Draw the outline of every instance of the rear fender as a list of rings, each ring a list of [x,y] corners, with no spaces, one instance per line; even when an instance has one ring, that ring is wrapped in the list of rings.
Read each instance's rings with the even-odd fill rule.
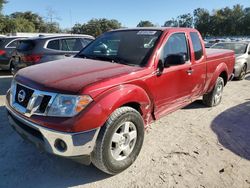
[[[226,72],[227,78],[226,77],[227,81],[229,78],[228,69],[226,64],[224,63],[222,63],[218,65],[212,76],[210,84],[209,84],[207,92],[211,92],[215,85],[218,77],[222,74],[220,73]]]

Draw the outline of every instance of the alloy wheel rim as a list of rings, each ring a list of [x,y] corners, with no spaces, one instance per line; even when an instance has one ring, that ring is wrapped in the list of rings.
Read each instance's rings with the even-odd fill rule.
[[[126,121],[119,125],[112,136],[111,140],[110,149],[112,157],[116,160],[119,161],[126,159],[132,152],[135,146],[137,139],[137,130],[135,124],[129,121]]]
[[[217,86],[215,95],[214,100],[215,105],[219,103],[221,100],[222,96],[223,86],[221,82],[218,86]]]

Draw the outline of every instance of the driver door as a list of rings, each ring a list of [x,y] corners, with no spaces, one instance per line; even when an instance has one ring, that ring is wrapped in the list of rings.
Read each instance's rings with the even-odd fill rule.
[[[191,69],[190,52],[187,39],[187,34],[183,32],[184,33],[174,33],[170,35],[165,43],[162,48],[160,55],[160,61],[164,62],[169,55],[180,54],[185,56],[185,64],[170,66],[164,69],[161,75],[155,77],[155,94],[156,98],[155,105],[155,113],[156,119],[176,109],[180,106],[190,101],[189,94],[190,96],[190,90],[189,83],[191,80],[189,72]]]

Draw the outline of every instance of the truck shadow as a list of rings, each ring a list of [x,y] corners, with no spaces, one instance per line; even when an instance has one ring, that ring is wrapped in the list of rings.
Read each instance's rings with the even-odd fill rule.
[[[250,107],[250,103],[249,101],[231,108],[225,111],[216,117],[213,121],[211,125],[211,129],[214,131],[218,138],[220,144],[221,144],[227,149],[231,151],[241,157],[245,159],[250,160]]]
[[[206,108],[210,108],[204,104],[203,104],[202,100],[197,100],[193,102],[187,106],[181,109],[193,109]]]
[[[110,176],[102,172],[93,166],[94,165],[86,166],[82,165],[67,159],[57,157],[43,152],[38,150],[34,145],[22,139],[10,126],[7,119],[6,110],[4,106],[0,106],[0,168],[0,187],[16,187],[18,184],[18,187],[68,187],[77,186],[94,182],[110,177]]]

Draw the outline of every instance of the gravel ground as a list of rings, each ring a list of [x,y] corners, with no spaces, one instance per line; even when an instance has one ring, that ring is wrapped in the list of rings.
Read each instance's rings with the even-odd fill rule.
[[[24,140],[11,129],[7,120],[4,104],[5,94],[10,84],[12,78],[2,71],[0,78],[0,187],[34,187],[38,188],[43,187],[124,187],[230,187],[240,188],[243,187],[250,188],[250,76],[243,81],[231,81],[224,90],[223,102],[218,107],[212,108],[207,108],[198,100],[185,108],[177,111],[167,116],[152,124],[151,128],[147,131],[142,150],[136,162],[127,170],[115,176],[109,176],[99,171],[93,166],[82,166],[69,160],[53,156],[40,151],[36,147]]]

